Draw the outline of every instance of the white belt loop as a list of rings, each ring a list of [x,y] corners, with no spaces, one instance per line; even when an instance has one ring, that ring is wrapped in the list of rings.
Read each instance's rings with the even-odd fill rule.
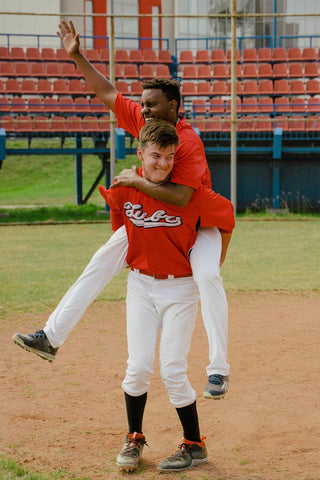
[[[175,278],[174,275],[168,275],[168,279],[174,279]]]

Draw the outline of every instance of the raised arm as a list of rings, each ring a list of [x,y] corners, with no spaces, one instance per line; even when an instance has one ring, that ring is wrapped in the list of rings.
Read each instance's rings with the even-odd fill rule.
[[[106,106],[112,110],[114,110],[114,106],[117,94],[117,91],[112,83],[101,74],[86,58],[80,51],[80,47],[79,32],[76,33],[74,25],[70,19],[68,23],[64,20],[62,20],[57,34],[62,41],[67,52],[74,61],[79,69],[83,74],[86,80],[96,94]]]

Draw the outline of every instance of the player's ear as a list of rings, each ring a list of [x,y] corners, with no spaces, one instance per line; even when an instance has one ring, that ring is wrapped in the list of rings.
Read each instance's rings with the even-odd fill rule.
[[[141,148],[139,146],[137,149],[137,155],[139,159],[142,163],[143,160],[143,157]]]

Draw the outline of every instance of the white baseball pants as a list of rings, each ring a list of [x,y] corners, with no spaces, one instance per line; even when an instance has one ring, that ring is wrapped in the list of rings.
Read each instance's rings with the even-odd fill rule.
[[[190,256],[190,260],[195,281],[199,289],[201,304],[202,314],[208,338],[210,363],[207,367],[207,375],[216,374],[229,375],[229,366],[227,362],[228,322],[228,313],[227,302],[219,267],[221,251],[221,234],[217,228],[202,228],[198,231],[196,241]],[[56,348],[62,345],[69,334],[79,321],[86,309],[115,275],[127,266],[125,259],[127,254],[128,242],[124,225],[114,233],[105,245],[96,252],[82,274],[71,288],[67,292],[49,318],[44,328],[46,334],[52,346]]]
[[[198,308],[199,294],[192,277],[162,280],[131,271],[128,276],[127,299],[127,330],[128,356],[126,375],[122,385],[123,391],[132,396],[139,396],[147,392],[150,386],[150,377],[153,372],[153,367],[157,339],[160,328],[161,332],[159,351],[160,374],[172,404],[176,408],[184,407],[193,403],[197,395],[187,379],[187,359]]]

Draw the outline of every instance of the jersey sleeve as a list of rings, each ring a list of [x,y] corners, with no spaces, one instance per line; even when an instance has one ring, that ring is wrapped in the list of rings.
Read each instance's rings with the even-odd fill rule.
[[[118,93],[116,99],[114,108],[114,112],[116,116],[118,123],[118,127],[122,128],[136,138],[138,138],[140,130],[145,124],[145,123],[141,115],[141,106],[130,99],[125,97],[120,93]]]
[[[100,193],[103,197],[110,208],[110,215],[112,230],[115,231],[123,225],[124,225],[123,214],[121,209],[119,200],[118,195],[119,190],[117,189],[113,190],[109,189],[107,190],[104,186],[100,185],[99,188]]]
[[[231,202],[226,198],[206,187],[201,186],[196,193],[199,199],[200,213],[200,227],[218,227],[222,232],[231,233],[235,226],[234,208]]]

